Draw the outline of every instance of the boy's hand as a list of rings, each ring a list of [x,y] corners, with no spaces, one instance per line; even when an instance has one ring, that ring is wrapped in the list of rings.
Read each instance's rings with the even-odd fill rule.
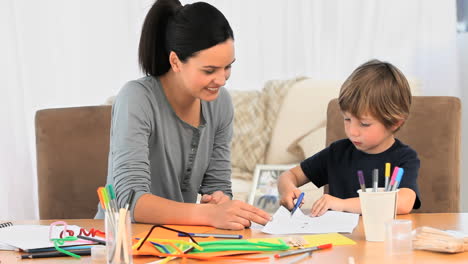
[[[302,191],[297,188],[292,189],[292,190],[281,196],[280,203],[281,205],[285,206],[288,210],[292,210],[293,209],[295,204],[295,200],[298,198]],[[304,199],[299,206],[300,208],[304,202]]]
[[[330,195],[328,194],[324,194],[323,196],[316,201],[313,205],[311,212],[311,216],[320,216],[324,214],[327,210],[331,209],[335,211],[343,211],[343,206],[344,200]]]

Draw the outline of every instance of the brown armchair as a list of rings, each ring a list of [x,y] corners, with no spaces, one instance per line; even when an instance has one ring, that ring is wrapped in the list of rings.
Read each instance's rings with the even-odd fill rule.
[[[422,213],[460,212],[460,154],[461,132],[461,103],[459,98],[443,96],[414,96],[409,118],[395,136],[416,150],[421,161],[421,166],[418,178],[422,207],[416,211]],[[344,131],[343,120],[337,99],[329,102],[327,113],[326,142],[327,146],[332,142],[346,137]]]
[[[35,117],[39,206],[40,219],[66,219],[93,218],[97,210],[98,198],[96,190],[100,186],[104,186],[106,181],[109,140],[111,106],[89,106],[85,107],[47,109],[38,111]]]

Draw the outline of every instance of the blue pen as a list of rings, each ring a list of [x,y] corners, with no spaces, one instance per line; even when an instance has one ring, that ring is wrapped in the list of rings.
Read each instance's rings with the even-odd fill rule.
[[[398,187],[401,181],[404,171],[404,169],[403,168],[399,168],[398,173],[396,177],[394,185],[392,186],[392,190],[390,191],[396,191],[396,190]]]
[[[230,234],[221,234],[203,233],[187,233],[194,237],[204,237],[225,238],[238,239],[242,239],[243,237],[242,235]],[[181,237],[186,237],[187,235],[183,233],[178,233],[178,236]]]
[[[291,215],[295,214],[294,213],[299,207],[300,206],[304,196],[304,192],[302,192],[299,196],[294,207],[291,212]]]

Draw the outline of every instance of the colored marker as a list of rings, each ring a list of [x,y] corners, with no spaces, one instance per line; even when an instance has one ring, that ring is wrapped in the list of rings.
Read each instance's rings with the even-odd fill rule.
[[[294,207],[291,212],[291,214],[292,216],[297,209],[298,209],[302,202],[304,196],[304,192],[302,192],[299,196]]]
[[[398,173],[396,177],[395,183],[392,187],[392,191],[396,191],[401,181],[402,177],[404,173],[404,169],[403,168],[399,168]]]
[[[357,172],[358,176],[358,178],[361,189],[362,192],[366,192],[366,188],[364,178],[363,172],[362,170],[358,170]]]
[[[391,191],[393,187],[393,186],[395,183],[396,177],[398,173],[399,167],[397,166],[395,166],[393,171],[389,186],[388,187],[386,190],[387,191]]]
[[[104,187],[99,187],[97,190],[97,192],[101,206],[103,209],[107,209],[104,199],[102,189],[104,189]]]
[[[386,163],[385,166],[385,190],[386,192],[389,184],[389,180],[390,174],[391,165],[390,163]]]
[[[290,264],[294,264],[299,263],[303,260],[309,257],[311,257],[312,253],[312,251],[309,251],[311,252],[305,253],[293,259],[292,259],[287,263]]]
[[[221,234],[203,233],[187,233],[194,237],[203,237],[208,238],[206,237],[221,238],[240,239],[244,238],[243,237],[242,235],[230,234]],[[181,237],[186,237],[187,235],[183,233],[178,233],[178,236]]]
[[[373,192],[377,192],[378,188],[378,169],[374,169],[373,172]]]
[[[113,186],[111,184],[107,184],[105,187],[106,190],[109,197],[109,204],[111,208],[113,208],[114,211],[117,211],[117,205],[115,192]]]

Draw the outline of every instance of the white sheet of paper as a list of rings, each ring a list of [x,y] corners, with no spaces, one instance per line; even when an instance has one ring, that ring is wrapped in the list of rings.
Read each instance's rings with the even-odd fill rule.
[[[0,243],[0,250],[5,250],[12,251],[17,250],[17,248],[9,245],[7,244]]]
[[[302,234],[333,233],[337,232],[344,233],[351,233],[358,223],[359,219],[359,214],[340,212],[332,211],[328,211],[323,215],[319,217],[311,217],[304,214],[300,209],[297,209],[292,216],[289,210],[282,206],[274,213],[272,221],[268,222],[262,230],[265,233],[278,235],[287,234]]]
[[[22,250],[31,249],[49,247],[53,247],[54,243],[49,240],[49,233],[50,225],[14,225],[9,227],[3,228],[0,229],[0,246],[3,250],[7,250],[24,249]],[[63,226],[55,226],[50,237],[55,238],[59,238],[59,233],[63,230]],[[65,242],[66,245],[72,245],[89,244],[93,242],[80,240],[75,241]],[[67,228],[69,230],[73,230],[75,234],[79,234],[80,227],[75,225],[68,225]]]
[[[263,225],[253,222],[251,222],[251,224],[250,229],[254,230],[258,230],[261,231],[264,227]]]

